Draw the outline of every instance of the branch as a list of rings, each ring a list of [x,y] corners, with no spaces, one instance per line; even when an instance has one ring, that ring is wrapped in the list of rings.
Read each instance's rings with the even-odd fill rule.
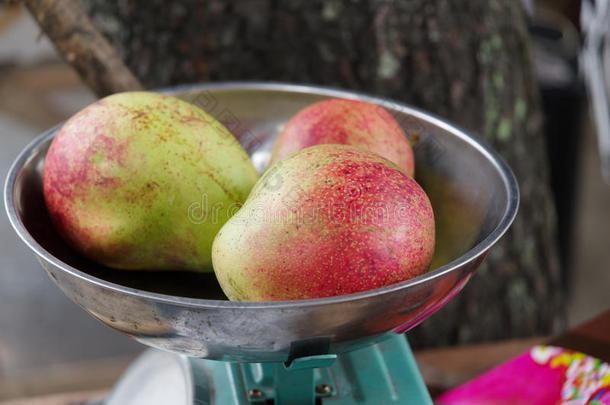
[[[51,40],[66,62],[74,68],[89,87],[95,92],[97,96],[102,97],[116,92],[142,90],[143,86],[123,62],[117,51],[99,31],[88,17],[81,4],[80,0],[23,0],[24,4],[46,34]]]

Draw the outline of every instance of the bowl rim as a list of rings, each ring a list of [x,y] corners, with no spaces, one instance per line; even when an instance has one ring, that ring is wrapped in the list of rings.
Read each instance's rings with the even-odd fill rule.
[[[519,203],[519,189],[516,177],[511,169],[501,156],[482,141],[474,138],[459,127],[435,115],[395,100],[337,88],[278,82],[233,81],[201,84],[187,84],[150,90],[170,95],[206,91],[271,91],[288,93],[292,92],[368,101],[383,106],[390,104],[392,108],[427,122],[455,135],[485,155],[501,176],[508,198],[507,205],[497,226],[482,240],[461,256],[427,273],[405,281],[374,289],[350,294],[315,299],[262,302],[231,301],[184,297],[147,291],[121,285],[95,277],[60,260],[51,254],[34,239],[23,224],[15,206],[15,184],[22,168],[31,157],[34,151],[53,137],[62,126],[63,122],[49,129],[30,142],[21,152],[10,167],[4,186],[4,202],[9,221],[20,238],[38,257],[52,266],[86,282],[111,291],[161,303],[177,305],[181,307],[227,309],[258,309],[263,308],[286,309],[336,304],[367,299],[375,296],[388,294],[432,281],[475,261],[485,254],[507,231],[517,214]]]

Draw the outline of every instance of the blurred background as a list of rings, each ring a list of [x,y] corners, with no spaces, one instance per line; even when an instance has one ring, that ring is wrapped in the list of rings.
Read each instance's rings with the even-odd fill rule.
[[[535,73],[542,101],[545,139],[551,170],[551,185],[557,210],[558,250],[562,265],[562,287],[566,292],[566,327],[573,326],[609,308],[610,266],[610,187],[603,180],[595,125],[593,121],[579,61],[582,44],[580,21],[580,1],[559,1],[524,2],[529,14],[528,23]],[[91,389],[108,387],[131,359],[143,348],[138,344],[101,325],[71,302],[55,287],[10,227],[5,214],[0,216],[0,373],[0,399],[85,387]],[[0,4],[0,177],[4,177],[13,160],[25,145],[46,129],[62,121],[97,98],[62,59],[23,6],[15,4]]]

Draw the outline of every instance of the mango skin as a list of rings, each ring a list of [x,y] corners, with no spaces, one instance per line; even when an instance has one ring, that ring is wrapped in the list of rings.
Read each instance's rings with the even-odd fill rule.
[[[197,107],[176,98],[149,92],[131,92],[111,95],[83,109],[66,122],[53,140],[46,158],[43,176],[43,191],[48,212],[57,230],[72,247],[91,259],[109,267],[123,269],[211,271],[211,246],[216,233],[245,200],[259,177],[247,154],[228,130],[212,117]]]
[[[414,154],[409,141],[401,127],[387,111],[378,105],[363,101],[343,99],[329,99],[311,105],[302,110],[290,119],[281,132],[276,141],[272,152],[271,163],[275,163],[293,153],[311,146],[323,144],[337,144],[350,145],[368,151],[374,152],[393,162],[410,176],[414,177]]]
[[[414,180],[392,163],[373,153],[342,145],[321,145],[306,149],[278,162],[266,171],[253,189],[242,209],[226,223],[216,237],[212,250],[213,265],[218,280],[228,299],[243,301],[271,301],[319,298],[354,293],[385,286],[426,273],[434,252],[435,223],[431,203],[423,190]]]

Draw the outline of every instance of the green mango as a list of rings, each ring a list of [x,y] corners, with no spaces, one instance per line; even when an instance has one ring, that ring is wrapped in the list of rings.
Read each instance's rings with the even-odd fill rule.
[[[57,230],[70,245],[87,257],[108,267],[133,270],[174,270],[211,271],[211,247],[215,236],[222,226],[242,205],[259,176],[245,151],[231,133],[218,121],[198,107],[176,98],[151,92],[127,92],[109,96],[81,110],[65,123],[52,142],[45,161],[43,180],[43,189],[47,209]]]

